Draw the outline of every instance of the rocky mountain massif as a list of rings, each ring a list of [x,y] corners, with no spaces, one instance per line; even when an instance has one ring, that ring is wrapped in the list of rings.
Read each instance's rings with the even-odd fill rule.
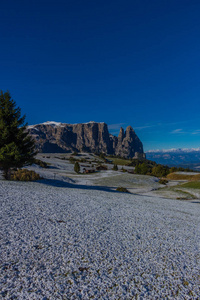
[[[130,158],[134,157],[139,158],[145,158],[145,156],[142,143],[131,126],[128,126],[125,132],[122,127],[118,137],[109,134],[107,123],[99,123],[93,122],[78,124],[69,124],[54,122],[44,122],[46,123],[28,126],[28,130],[35,140],[37,149],[39,152],[48,153],[53,153],[81,151],[90,152],[95,153],[95,152],[113,155],[120,155],[121,157]]]

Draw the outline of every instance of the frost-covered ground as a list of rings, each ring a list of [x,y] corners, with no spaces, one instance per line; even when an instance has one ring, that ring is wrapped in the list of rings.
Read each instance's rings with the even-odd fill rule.
[[[172,200],[155,197],[102,191],[95,187],[89,189],[68,188],[69,184],[50,180],[36,183],[24,183],[0,181],[0,203],[1,207],[0,220],[1,233],[0,238],[0,285],[1,289],[0,298],[5,299],[127,299],[199,299],[200,291],[199,263],[200,237],[199,219],[200,207],[199,203]]]

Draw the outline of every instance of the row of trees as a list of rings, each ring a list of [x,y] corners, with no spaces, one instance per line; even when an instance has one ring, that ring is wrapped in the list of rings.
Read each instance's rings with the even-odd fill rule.
[[[9,179],[11,174],[10,173],[11,168],[20,168],[26,165],[32,164],[34,160],[34,156],[36,155],[34,141],[28,134],[26,130],[27,123],[25,123],[25,115],[21,117],[21,112],[20,108],[16,106],[16,102],[12,99],[9,92],[5,92],[1,91],[0,94],[0,168],[3,170],[5,179]]]
[[[151,161],[147,160],[144,161],[144,162],[136,164],[135,169],[135,173],[138,174],[147,175],[151,175],[157,177],[165,177],[169,174],[174,172],[183,171],[188,171],[190,172],[194,170],[192,170],[179,167],[173,167],[171,168],[167,166],[161,165]]]

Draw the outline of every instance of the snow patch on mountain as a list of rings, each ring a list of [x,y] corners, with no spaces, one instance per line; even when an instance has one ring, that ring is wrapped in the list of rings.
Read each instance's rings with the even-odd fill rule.
[[[91,121],[84,123],[75,123],[71,124],[67,123],[63,123],[54,121],[47,121],[45,122],[33,125],[29,125],[28,128],[30,129],[34,128],[34,130],[36,126],[41,125],[49,125],[53,127],[64,127],[66,125],[71,125],[86,124],[91,124],[98,123],[103,124],[106,122],[99,122]]]

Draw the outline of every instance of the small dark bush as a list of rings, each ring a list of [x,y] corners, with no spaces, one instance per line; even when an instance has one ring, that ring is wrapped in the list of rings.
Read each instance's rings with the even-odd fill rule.
[[[101,153],[99,155],[100,158],[104,159],[105,158],[105,154]]]
[[[126,188],[122,187],[117,187],[116,191],[122,192],[129,193],[129,192]]]
[[[77,174],[78,173],[80,172],[80,166],[78,162],[75,162],[74,166],[74,170]]]
[[[43,168],[48,168],[48,164],[45,162],[38,159],[34,159],[34,163],[38,165]]]
[[[71,157],[69,159],[70,163],[73,163],[74,164],[76,160],[75,158]]]
[[[82,163],[86,162],[88,161],[84,158],[80,158],[82,159],[77,160]]]
[[[76,151],[70,155],[74,156],[77,156],[78,154]]]
[[[13,172],[13,174],[11,174],[11,180],[18,181],[33,181],[41,179],[40,175],[33,171],[32,171],[25,169],[20,169],[18,170]]]
[[[117,171],[118,171],[118,167],[115,163],[112,169],[112,170]]]
[[[98,165],[96,168],[97,171],[106,170],[108,169],[106,165]]]
[[[164,179],[161,178],[158,182],[159,183],[165,185],[168,183],[168,180]]]

